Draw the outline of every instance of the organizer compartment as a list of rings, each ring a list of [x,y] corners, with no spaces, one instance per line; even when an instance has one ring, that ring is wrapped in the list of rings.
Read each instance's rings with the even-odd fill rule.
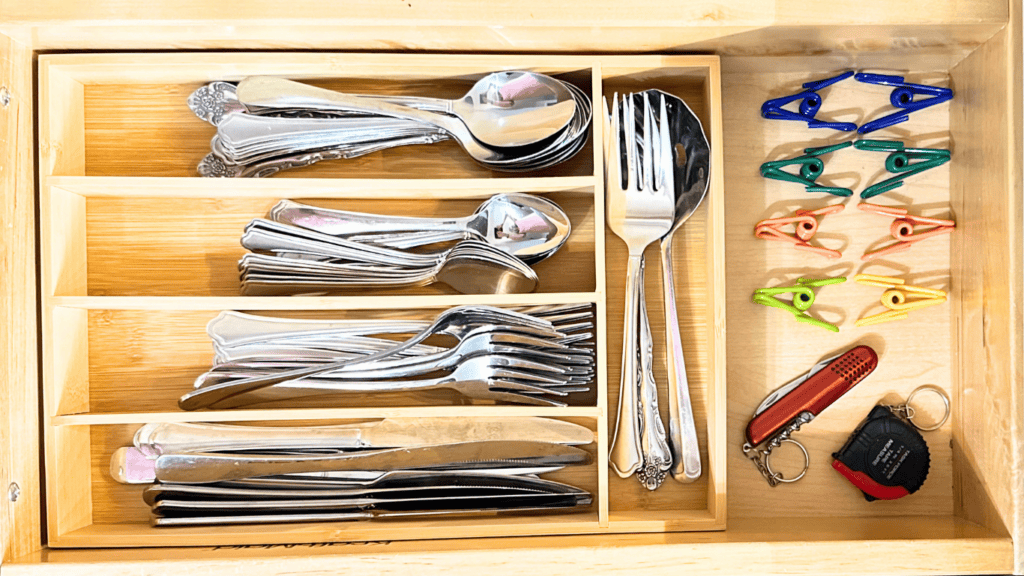
[[[485,515],[452,519],[426,518],[422,519],[288,524],[248,526],[159,528],[150,526],[150,512],[141,495],[147,485],[126,485],[115,482],[109,472],[111,455],[120,447],[131,446],[134,433],[146,420],[131,423],[62,426],[55,436],[54,446],[61,454],[77,456],[66,464],[56,463],[67,476],[64,483],[50,492],[49,521],[54,528],[50,545],[59,547],[104,546],[198,546],[268,543],[298,543],[318,541],[398,539],[421,538],[427,532],[437,538],[454,538],[485,535],[552,533],[572,531],[594,532],[599,528],[598,511],[601,507],[597,470],[596,443],[580,447],[595,456],[593,464],[569,467],[542,477],[590,491],[595,502],[587,512],[534,515]],[[371,410],[357,419],[247,421],[239,423],[264,426],[348,424],[376,420]],[[596,431],[596,419],[576,417],[565,419]]]

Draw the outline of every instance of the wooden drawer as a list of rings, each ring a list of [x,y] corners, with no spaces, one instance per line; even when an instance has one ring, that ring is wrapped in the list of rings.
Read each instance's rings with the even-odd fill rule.
[[[827,21],[779,1],[767,17],[738,3],[723,3],[710,26],[703,15],[653,5],[624,8],[600,3],[569,15],[552,6],[535,22],[497,6],[491,15],[472,7],[404,17],[392,7],[373,7],[381,20],[301,21],[284,31],[248,16],[226,27],[221,18],[151,9],[150,34],[112,25],[105,12],[16,9],[9,24],[0,17],[5,62],[0,80],[13,96],[0,112],[8,167],[0,173],[6,273],[2,279],[6,383],[0,414],[8,443],[0,467],[0,486],[17,483],[19,496],[5,501],[5,572],[73,573],[244,569],[254,572],[482,570],[513,573],[627,569],[703,573],[1021,573],[1022,360],[1021,69],[1019,6],[977,1],[965,16],[948,1],[928,6],[928,17],[892,8],[837,3]],[[692,486],[669,483],[653,494],[608,472],[605,455],[616,406],[621,327],[623,245],[605,230],[599,126],[575,161],[528,178],[511,178],[478,169],[451,146],[424,147],[320,165],[260,181],[204,180],[191,176],[212,132],[183,106],[184,95],[205,81],[263,73],[310,79],[346,89],[458,94],[468,77],[500,68],[528,68],[562,76],[594,95],[655,86],[685,98],[705,123],[715,160],[710,198],[677,243],[685,350],[697,405],[705,476]],[[595,463],[570,479],[597,494],[593,514],[505,520],[170,531],[149,528],[136,493],[104,479],[104,457],[145,421],[341,421],[425,413],[473,416],[528,414],[570,419],[596,430]],[[173,404],[187,373],[202,369],[203,324],[220,310],[240,309],[275,314],[375,315],[396,307],[423,313],[467,301],[504,305],[589,301],[598,308],[600,368],[597,395],[567,408],[367,406],[338,409],[258,410],[182,413]],[[242,298],[231,267],[240,252],[234,230],[281,198],[303,198],[329,205],[413,213],[459,213],[498,190],[552,194],[578,224],[565,251],[541,270],[541,289],[532,295],[458,297],[435,287],[404,296],[317,298]],[[752,235],[753,223],[786,208],[827,203],[757,175],[760,163],[837,136],[759,117],[760,102],[794,91],[798,83],[846,68],[901,70],[927,83],[949,82],[957,97],[884,134],[927,146],[950,143],[953,161],[912,181],[899,199],[940,213],[947,204],[959,227],[950,238],[923,244],[881,266],[860,263],[859,255],[888,232],[885,220],[848,209],[830,221],[826,245],[843,245],[843,260],[823,263]],[[903,501],[868,503],[829,469],[830,455],[877,400],[902,396],[925,382],[946,388],[954,404],[949,424],[925,436],[933,454],[925,488]],[[800,483],[770,489],[740,451],[744,422],[766,393],[828,353],[856,343],[872,344],[883,356],[878,372],[797,435],[810,451],[812,469]],[[856,329],[852,323],[877,302],[877,291],[849,283],[820,294],[826,315],[842,327],[838,335],[815,330],[749,301],[752,290],[806,275],[850,275],[861,272],[925,275],[950,291],[950,302],[909,321]],[[831,91],[825,105],[861,119],[875,116],[888,91],[843,84]],[[364,54],[338,50],[387,49],[503,52],[495,55]],[[857,191],[875,175],[866,160],[853,156],[835,168],[860,174]],[[581,56],[596,51],[635,52],[709,52],[718,56]],[[318,49],[313,52],[181,52],[198,48]],[[41,54],[78,49],[108,49],[101,54]],[[262,18],[290,17],[261,3]],[[833,16],[850,25],[821,34]],[[166,53],[129,53],[145,47],[178,50]],[[652,274],[648,294],[661,294]]]

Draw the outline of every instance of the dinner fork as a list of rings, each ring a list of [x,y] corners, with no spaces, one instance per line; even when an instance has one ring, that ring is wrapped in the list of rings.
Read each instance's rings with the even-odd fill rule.
[[[231,396],[210,405],[214,409],[236,408],[260,403],[316,397],[328,400],[330,396],[375,393],[422,391],[442,389],[451,389],[469,398],[542,406],[565,406],[566,404],[546,396],[566,396],[571,392],[559,386],[560,382],[566,382],[555,377],[543,376],[532,370],[508,368],[500,355],[473,357],[458,366],[451,374],[433,379],[360,381],[344,382],[307,379],[288,381]]]
[[[609,228],[627,244],[628,254],[623,340],[623,354],[617,422],[609,459],[617,474],[624,478],[654,462],[645,462],[644,457],[650,459],[658,443],[649,441],[656,436],[655,422],[661,419],[657,414],[656,397],[647,390],[641,395],[641,386],[654,385],[653,377],[642,379],[639,362],[639,315],[642,260],[645,248],[670,230],[674,216],[674,191],[665,183],[672,156],[669,139],[652,133],[651,122],[652,111],[646,93],[643,98],[643,150],[637,149],[635,104],[632,94],[623,98],[621,107],[616,93],[610,116],[605,99],[606,156],[608,160],[606,171],[606,199]],[[663,103],[660,110],[660,125],[667,127],[667,113]],[[657,462],[656,467],[667,469],[672,463]],[[625,159],[626,179],[622,180],[622,165],[623,155]],[[641,433],[652,435],[645,440]],[[645,417],[642,423],[639,417],[642,413]]]

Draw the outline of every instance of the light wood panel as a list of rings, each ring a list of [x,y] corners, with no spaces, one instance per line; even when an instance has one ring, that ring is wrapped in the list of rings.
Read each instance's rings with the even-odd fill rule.
[[[1009,26],[952,70],[952,78],[961,91],[972,95],[969,100],[953,102],[950,125],[960,153],[968,159],[952,171],[952,195],[959,211],[969,219],[965,233],[954,239],[953,268],[960,279],[960,320],[954,342],[960,361],[956,374],[961,390],[958,406],[958,425],[953,434],[957,514],[997,531],[1007,531],[1016,540],[1015,573],[1024,572],[1024,526],[1021,464],[1024,457],[1024,359],[1024,314],[1022,310],[1024,247],[1022,236],[1022,151],[1021,5],[1011,2],[1012,19]]]
[[[851,21],[839,15],[827,25],[831,33],[823,35],[821,25],[788,25],[784,27],[697,21],[685,26],[663,24],[655,17],[641,25],[617,25],[610,21],[598,26],[574,26],[560,22],[556,35],[549,26],[459,26],[455,35],[450,26],[387,25],[383,26],[323,24],[291,25],[284,32],[279,24],[218,25],[214,24],[123,26],[98,25],[87,27],[53,25],[49,26],[8,28],[9,33],[19,35],[39,50],[255,49],[282,50],[286,49],[467,52],[533,52],[641,54],[650,53],[711,53],[741,56],[788,56],[827,52],[841,55],[859,51],[893,50],[915,57],[921,48],[962,56],[992,37],[1002,24],[1001,19],[965,24],[943,22],[928,24],[842,24]]]
[[[467,178],[441,180],[352,178],[339,179],[321,178],[288,179],[278,178],[229,179],[211,178],[198,180],[169,177],[142,177],[120,176],[111,177],[51,176],[43,179],[46,186],[63,190],[85,197],[186,198],[306,198],[408,200],[484,199],[499,193],[529,192],[533,193],[572,192],[592,194],[597,180],[592,176],[540,178],[527,177],[504,179],[485,178],[481,179]]]
[[[2,266],[0,277],[0,488],[6,497],[0,498],[0,562],[37,550],[42,546],[39,417],[38,368],[36,257],[35,245],[36,221],[35,209],[33,128],[34,106],[32,53],[29,48],[0,34],[0,91],[6,92],[8,101],[0,104],[0,262]],[[20,494],[16,502],[11,502],[8,491],[13,483],[17,484]]]
[[[464,0],[422,3],[409,1],[383,6],[377,3],[346,4],[346,10],[300,4],[291,11],[269,2],[247,3],[243,9],[228,1],[215,7],[199,2],[184,2],[174,10],[151,6],[125,8],[122,0],[102,0],[74,6],[59,0],[24,5],[9,0],[3,5],[6,17],[0,28],[41,50],[80,49],[193,49],[198,48],[404,50],[467,52],[613,52],[626,53],[716,50],[720,53],[774,55],[837,51],[976,46],[988,38],[1007,18],[1007,4],[996,0],[972,1],[967,9],[955,0],[931,3],[925,11],[906,3],[872,2],[832,4],[826,7],[790,0],[671,2],[656,0],[625,5],[608,0],[592,3],[567,2],[557,6],[536,2],[492,4],[485,8]]]
[[[595,572],[615,573],[624,569],[666,574],[681,571],[701,576],[750,573],[771,575],[812,574],[995,574],[1009,572],[1010,542],[984,529],[952,517],[905,517],[897,518],[789,518],[784,521],[760,519],[734,520],[725,532],[547,537],[406,542],[386,540],[354,544],[295,546],[226,546],[188,549],[49,550],[30,555],[4,567],[16,575],[52,574],[55,569],[68,576],[129,574],[144,570],[147,574],[218,573],[228,570],[242,570],[255,576],[278,574],[317,574],[344,566],[346,571],[402,575],[410,570],[424,574],[478,574],[482,566],[500,574],[578,574],[580,564]],[[124,526],[120,535],[129,535],[135,526]]]
[[[389,308],[397,296],[331,296],[253,297],[240,296],[230,297],[164,297],[102,296],[84,297],[55,297],[51,299],[51,306],[104,310],[219,310],[227,309],[246,310],[366,310]],[[459,295],[459,305],[492,305],[499,306],[514,305],[529,306],[555,304],[590,303],[595,301],[595,293],[544,293],[489,295]],[[400,296],[403,308],[425,308],[436,309],[451,307],[451,295],[427,295]]]
[[[898,501],[867,503],[862,494],[831,469],[832,456],[876,403],[900,401],[921,384],[938,385],[957,398],[951,377],[954,359],[950,343],[957,311],[955,291],[950,304],[915,312],[906,320],[861,328],[853,327],[858,318],[882,311],[880,289],[855,284],[851,277],[857,273],[896,275],[915,285],[955,290],[957,278],[950,278],[950,237],[929,239],[906,252],[864,263],[860,255],[890,243],[890,219],[857,210],[860,192],[869,184],[888,177],[883,167],[886,154],[845,149],[825,157],[824,181],[853,188],[856,195],[848,200],[807,192],[798,184],[762,178],[758,172],[761,162],[797,156],[806,148],[852,139],[850,135],[831,130],[809,129],[803,123],[761,119],[759,112],[763,100],[797,92],[801,83],[830,74],[776,73],[774,58],[761,63],[762,73],[726,73],[723,82],[726,178],[727,267],[729,431],[728,436],[730,517],[913,515],[949,515],[953,513],[953,464],[950,443],[952,424],[924,435],[931,451],[931,468],[922,490]],[[880,354],[880,364],[874,373],[793,436],[808,448],[812,467],[800,482],[771,488],[741,451],[745,426],[758,404],[774,389],[807,370],[820,359],[858,344],[869,344]],[[786,244],[754,238],[753,229],[758,220],[844,202],[845,212],[824,218],[813,242],[843,251],[843,259],[833,260],[795,250]],[[750,302],[756,288],[789,285],[802,276],[811,278],[851,276],[845,284],[820,288],[811,313],[840,326],[839,334],[796,322],[790,314]],[[849,79],[822,92],[824,102],[817,118],[860,123],[888,112],[889,88],[860,83]],[[908,178],[904,186],[868,201],[884,205],[908,205],[912,213],[943,217],[950,216],[949,164]],[[938,105],[912,115],[909,122],[864,136],[868,138],[905,140],[908,146],[949,147],[949,105]],[[772,463],[790,478],[798,472],[802,462],[796,451],[782,448]],[[946,71],[915,70],[906,80],[948,86]],[[970,161],[953,143],[953,163]]]
[[[88,2],[70,3],[64,0],[44,0],[28,5],[7,0],[2,4],[8,25],[34,26],[43,25],[86,25],[106,22],[159,24],[222,23],[253,23],[297,25],[321,22],[334,24],[393,25],[412,23],[422,26],[437,25],[453,27],[475,24],[511,27],[518,25],[563,27],[569,22],[581,27],[606,25],[633,26],[656,23],[678,27],[710,22],[720,26],[737,25],[763,26],[826,25],[837,22],[883,25],[890,22],[896,24],[972,24],[980,22],[1004,22],[1007,14],[1006,5],[991,0],[974,2],[968,12],[954,0],[941,0],[931,3],[927,10],[905,13],[899,8],[910,4],[872,0],[856,5],[838,4],[829,8],[810,5],[793,0],[698,2],[682,6],[667,0],[649,0],[630,6],[604,0],[586,4],[590,11],[573,2],[555,6],[532,0],[513,4],[499,4],[486,8],[467,0],[452,0],[423,4],[413,2],[384,6],[365,0],[350,3],[347,10],[320,6],[308,0],[300,1],[287,8],[273,2],[263,1],[246,4],[246,10],[231,2],[211,6],[199,0],[184,1],[173,7],[157,5],[131,10],[132,5],[122,0],[93,0]],[[558,44],[553,38],[548,44]]]
[[[161,422],[226,422],[255,421],[330,420],[360,418],[442,417],[449,416],[454,418],[471,417],[524,417],[601,418],[605,414],[601,408],[593,406],[540,407],[534,406],[496,405],[449,406],[417,406],[411,407],[375,406],[367,408],[354,408],[246,409],[211,411],[88,413],[57,416],[50,419],[51,426],[115,425]]]
[[[84,88],[81,83],[57,70],[50,68],[45,60],[40,63],[39,74],[39,102],[44,103],[39,118],[39,169],[41,174],[50,174],[83,175],[85,170],[84,109]]]

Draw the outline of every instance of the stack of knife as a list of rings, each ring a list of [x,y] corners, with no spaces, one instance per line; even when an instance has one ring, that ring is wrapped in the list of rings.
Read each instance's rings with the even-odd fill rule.
[[[591,453],[575,446],[591,444],[595,438],[591,429],[564,421],[527,417],[490,418],[393,418],[370,423],[309,427],[285,426],[275,427],[190,423],[156,423],[138,429],[132,447],[118,449],[111,458],[110,473],[121,484],[149,484],[142,496],[152,511],[153,526],[260,524],[515,513],[564,513],[588,510],[593,498],[586,490],[539,477],[568,466],[591,464]]]

